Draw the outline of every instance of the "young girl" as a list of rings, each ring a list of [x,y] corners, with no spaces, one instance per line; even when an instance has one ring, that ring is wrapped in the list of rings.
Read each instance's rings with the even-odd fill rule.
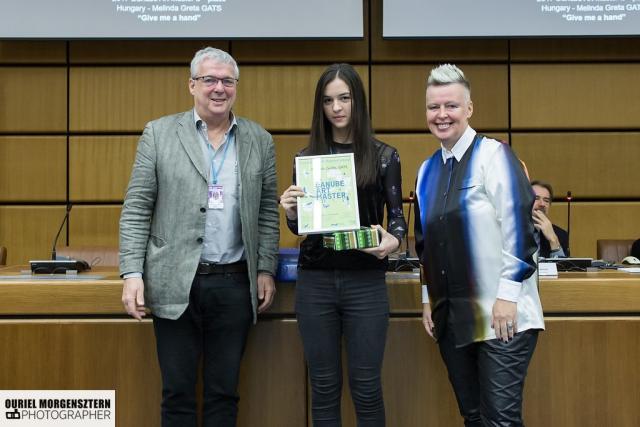
[[[374,138],[370,124],[363,84],[355,69],[347,64],[333,64],[326,69],[317,83],[309,145],[298,156],[346,153],[354,153],[357,181],[359,214],[361,226],[376,226],[381,232],[381,244],[376,248],[340,251],[323,248],[323,235],[309,235],[301,244],[296,292],[296,311],[299,329],[302,339],[312,387],[312,415],[315,426],[341,426],[340,409],[342,383],[341,350],[342,335],[345,339],[350,387],[356,411],[359,426],[385,426],[385,415],[381,383],[381,371],[388,324],[389,308],[385,277],[388,254],[398,248],[406,230],[402,207],[401,174],[399,155],[395,149]],[[286,213],[288,226],[297,235],[297,198],[305,195],[301,188],[293,184],[282,194],[280,202]],[[382,228],[385,204],[387,209],[387,230]]]

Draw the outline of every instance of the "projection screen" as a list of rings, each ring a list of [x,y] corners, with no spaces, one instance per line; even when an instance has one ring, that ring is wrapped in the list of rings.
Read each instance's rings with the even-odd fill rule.
[[[94,39],[99,38],[198,38],[363,38],[363,0],[323,0],[319,2],[310,0],[3,0],[0,15],[0,37],[5,39],[82,38]]]
[[[640,34],[640,0],[437,0],[383,0],[383,38],[475,37],[563,36],[627,36]]]

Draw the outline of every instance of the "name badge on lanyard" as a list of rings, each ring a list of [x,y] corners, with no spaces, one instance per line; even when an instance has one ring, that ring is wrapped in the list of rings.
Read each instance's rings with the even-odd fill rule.
[[[222,169],[225,161],[228,149],[232,141],[225,141],[225,145],[219,166],[216,170],[214,160],[215,154],[210,156],[211,166],[211,182],[208,186],[208,209],[216,209],[220,210],[224,208],[224,199],[223,201],[224,192],[223,185],[218,184],[218,176]],[[210,153],[211,153],[211,145],[206,145]]]
[[[223,185],[209,184],[208,187],[208,209],[223,209],[224,207],[223,194],[224,196]]]

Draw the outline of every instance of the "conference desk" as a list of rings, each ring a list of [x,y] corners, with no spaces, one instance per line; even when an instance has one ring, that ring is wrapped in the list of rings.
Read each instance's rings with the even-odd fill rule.
[[[116,389],[117,426],[159,426],[160,377],[156,359],[151,320],[136,321],[125,316],[120,302],[122,283],[115,271],[99,268],[69,280],[60,280],[44,276],[19,275],[20,267],[0,268],[0,389]],[[541,334],[526,382],[524,414],[527,426],[640,426],[640,275],[609,271],[590,273],[561,273],[558,279],[540,279],[540,288],[547,330]],[[388,427],[462,426],[436,343],[426,336],[421,324],[420,288],[416,278],[409,273],[388,275],[391,315],[383,374]],[[241,375],[239,426],[292,427],[309,426],[309,393],[303,355],[293,311],[294,283],[279,283],[275,304],[251,331]],[[344,426],[356,426],[346,380],[343,401]]]

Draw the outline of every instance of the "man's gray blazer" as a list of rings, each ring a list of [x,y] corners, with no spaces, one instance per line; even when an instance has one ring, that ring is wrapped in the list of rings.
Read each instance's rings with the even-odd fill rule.
[[[142,272],[145,285],[145,303],[157,317],[176,319],[184,312],[188,304],[191,285],[201,256],[205,227],[209,167],[202,150],[203,143],[196,130],[193,110],[165,117],[148,123],[139,141],[133,169],[120,218],[120,273]],[[237,117],[236,144],[239,179],[240,212],[243,242],[248,266],[254,317],[257,305],[257,276],[259,270],[275,274],[279,243],[279,218],[276,191],[275,155],[272,136],[256,123]]]

